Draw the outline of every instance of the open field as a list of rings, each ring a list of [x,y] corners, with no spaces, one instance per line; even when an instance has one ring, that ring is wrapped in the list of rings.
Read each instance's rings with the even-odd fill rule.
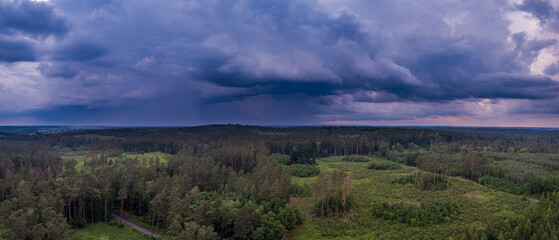
[[[390,182],[404,175],[412,174],[417,170],[406,166],[395,170],[367,170],[368,162],[350,162],[342,161],[342,157],[329,157],[317,160],[321,170],[327,170],[339,169],[351,173],[353,179],[351,185],[351,193],[355,199],[352,213],[348,220],[341,220],[334,217],[329,219],[319,218],[312,218],[310,214],[305,214],[306,219],[303,225],[288,236],[289,239],[430,239],[445,239],[463,232],[472,225],[484,226],[488,223],[514,215],[519,211],[535,204],[531,201],[527,201],[521,196],[500,192],[469,182],[459,180],[455,178],[451,178],[451,189],[444,191],[419,191],[412,185],[393,184]],[[456,218],[442,224],[419,227],[374,217],[370,212],[370,207],[375,203],[391,203],[420,204],[434,201],[448,201],[455,202],[461,208],[461,213]],[[313,203],[311,197],[296,197],[296,207],[308,213]],[[309,178],[294,178],[291,183],[310,184],[317,177]],[[384,161],[377,158],[371,160],[379,162]]]
[[[112,156],[106,157],[105,162],[108,163],[116,163],[121,162],[127,159],[131,159],[138,158],[139,161],[146,164],[146,166],[150,164],[150,161],[159,158],[161,165],[166,165],[172,156],[173,155],[165,153],[159,152],[138,153],[124,152],[116,156]],[[61,158],[68,161],[75,161],[76,163],[75,167],[77,171],[82,170],[84,165],[92,162],[94,158],[100,159],[103,156],[100,154],[91,154],[87,152],[81,151],[74,151],[70,152],[63,152]]]
[[[112,156],[108,158],[109,161],[118,162],[122,161],[129,158],[133,158],[131,159],[138,158],[139,162],[144,162],[148,165],[151,159],[159,158],[160,160],[160,164],[167,164],[172,155],[165,153],[159,152],[137,153],[133,153],[125,152],[118,156]]]

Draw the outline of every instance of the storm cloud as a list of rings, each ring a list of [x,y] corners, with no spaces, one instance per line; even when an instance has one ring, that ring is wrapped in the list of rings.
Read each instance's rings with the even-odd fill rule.
[[[17,1],[5,0],[0,2],[0,32],[7,34],[17,34],[19,33],[37,38],[43,38],[50,35],[63,36],[68,32],[68,23],[62,18],[56,15],[53,6],[43,2],[29,1]]]
[[[15,112],[11,109],[10,118],[21,116],[46,124],[187,125],[211,123],[284,124],[318,124],[366,121],[393,121],[449,117],[487,119],[492,115],[502,120],[541,113],[556,120],[558,112],[551,104],[559,99],[558,58],[542,62],[542,53],[558,54],[558,39],[553,33],[559,32],[559,6],[544,0],[525,0],[520,3],[504,0],[445,1],[417,0],[340,1],[316,0],[167,1],[155,3],[150,1],[78,1],[56,0],[42,2],[2,0],[0,4],[0,62],[9,63],[10,74],[7,78],[21,78],[31,74],[37,90],[45,94],[38,103]],[[511,13],[524,13],[543,27],[537,37],[528,31],[511,30]],[[3,81],[5,100],[27,96],[17,81]],[[540,72],[533,69],[537,64],[544,66]]]
[[[56,14],[53,6],[41,2],[27,1],[0,1],[0,62],[10,62],[35,61],[38,54],[35,48],[36,42],[44,39],[50,36],[63,37],[68,31],[68,23],[61,17]]]
[[[552,32],[559,33],[559,6],[553,6],[550,1],[546,0],[524,0],[522,4],[518,5],[518,9],[529,13],[540,21],[540,24]]]
[[[24,40],[16,40],[3,37],[0,36],[0,62],[7,62],[30,61],[35,61],[35,51],[33,45],[30,41]]]

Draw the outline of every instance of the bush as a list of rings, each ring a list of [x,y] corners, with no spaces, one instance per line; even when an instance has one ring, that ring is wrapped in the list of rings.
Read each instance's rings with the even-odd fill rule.
[[[288,155],[275,153],[271,155],[272,158],[285,165],[289,165],[291,163],[290,160],[290,156]]]
[[[486,175],[478,179],[478,183],[479,183],[493,189],[496,189],[505,192],[513,194],[522,194],[526,192],[525,187],[526,186],[511,181],[506,179],[490,176]]]
[[[415,183],[416,188],[423,191],[427,190],[436,191],[445,190],[450,188],[450,182],[447,176],[446,175],[436,174],[435,174],[434,178],[432,173],[424,173],[418,172],[418,174]]]
[[[352,162],[368,162],[369,160],[369,158],[362,156],[347,156],[342,159],[343,161]]]
[[[459,206],[453,202],[434,202],[430,203],[426,203],[419,205],[399,203],[391,204],[386,203],[378,204],[374,204],[370,211],[371,211],[374,216],[398,222],[422,226],[447,222],[454,218],[461,213]]]
[[[410,174],[412,175],[407,175],[399,178],[392,181],[390,182],[393,184],[399,184],[403,185],[410,184],[414,184],[415,182],[415,174]]]
[[[279,221],[280,221],[282,225],[284,225],[287,230],[291,230],[303,223],[303,218],[302,214],[299,210],[299,209],[287,207],[281,209],[278,214]]]
[[[310,194],[311,189],[309,185],[307,184],[300,184],[292,183],[290,186],[290,196],[298,197],[302,197],[309,196]]]
[[[301,177],[311,177],[316,176],[320,173],[320,169],[318,166],[314,165],[305,165],[297,164],[291,166],[292,172],[292,176]]]
[[[385,156],[387,160],[398,163],[403,164],[410,166],[417,166],[417,161],[421,154],[417,152],[410,153],[408,152],[403,153],[395,152],[390,152]]]
[[[368,169],[379,170],[390,170],[399,169],[402,167],[398,164],[394,163],[385,163],[373,162],[367,167]]]

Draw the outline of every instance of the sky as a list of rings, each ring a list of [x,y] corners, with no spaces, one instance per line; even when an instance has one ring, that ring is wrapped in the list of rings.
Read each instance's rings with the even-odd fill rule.
[[[50,0],[46,1],[0,0],[0,125],[153,126],[186,126],[228,123],[258,125],[384,125],[538,127],[559,127],[559,1],[551,0],[196,0]]]

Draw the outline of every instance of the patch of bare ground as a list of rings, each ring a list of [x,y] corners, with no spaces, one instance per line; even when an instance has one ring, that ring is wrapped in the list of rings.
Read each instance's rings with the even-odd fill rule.
[[[335,219],[339,220],[341,222],[345,222],[355,215],[353,211],[354,210],[351,210],[345,213],[343,213],[341,217],[336,217],[332,218],[328,217],[314,217],[311,210],[310,209],[307,213],[307,217],[311,220],[316,219],[326,220]]]
[[[401,202],[405,204],[410,204],[417,205],[417,206],[421,205],[421,202],[417,201],[406,200],[402,201]]]
[[[293,197],[290,197],[288,202],[288,206],[292,208],[295,208],[297,204],[298,201],[297,198]]]
[[[350,218],[354,216],[354,212],[350,210],[349,212],[343,214],[342,218],[338,218],[341,220],[339,221],[346,222],[350,219]]]

